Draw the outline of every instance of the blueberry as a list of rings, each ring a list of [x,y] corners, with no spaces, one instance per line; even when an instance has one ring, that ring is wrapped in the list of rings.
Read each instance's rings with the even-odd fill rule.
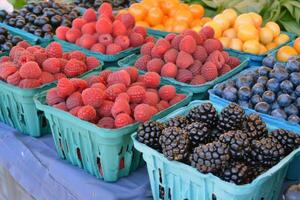
[[[244,86],[248,86],[251,87],[253,83],[253,78],[251,76],[243,75],[245,76],[238,77],[236,80],[236,84],[237,88],[240,88]]]
[[[294,92],[290,94],[290,96],[292,100],[293,101],[294,101],[299,97],[294,93],[296,92]]]
[[[285,80],[281,82],[280,85],[281,90],[286,93],[290,93],[294,91],[293,87],[293,83],[288,80]]]
[[[287,115],[298,115],[299,114],[299,110],[298,109],[294,104],[290,104],[290,105],[284,108],[284,112],[285,111]]]
[[[294,101],[296,102],[294,102],[298,109],[300,109],[300,97],[299,97]]]
[[[261,76],[257,79],[257,83],[260,83],[264,85],[267,83],[268,79],[268,77],[266,76]]]
[[[279,108],[276,109],[271,112],[271,114],[272,116],[277,117],[282,119],[286,119],[287,117],[286,113],[281,109]]]
[[[273,67],[274,70],[285,70],[285,65],[279,62],[276,62]]]
[[[265,86],[260,83],[256,83],[252,88],[252,93],[255,94],[262,95],[263,94],[265,89],[264,87]]]
[[[250,105],[248,101],[245,101],[239,100],[238,103],[241,107],[250,108]]]
[[[298,85],[295,89],[295,95],[298,97],[300,97],[300,85]]]
[[[235,102],[237,99],[237,89],[233,87],[229,87],[231,86],[227,87],[223,90],[222,97],[227,100],[233,102]]]
[[[290,74],[290,78],[289,78],[292,83],[296,86],[300,85],[300,72],[294,72]]]
[[[228,80],[227,82],[226,80],[225,86],[228,87],[229,86],[233,86],[233,88],[236,84],[234,80]]]
[[[254,106],[255,105],[260,102],[263,101],[261,97],[262,96],[260,96],[256,94],[257,95],[253,95],[251,98],[251,102]]]
[[[280,108],[280,107],[277,102],[274,102],[271,106],[272,111],[273,110],[279,108]]]
[[[269,78],[274,78],[278,80],[280,82],[284,80],[288,79],[289,75],[289,73],[287,73],[285,69],[273,69],[269,74]]]
[[[238,92],[238,96],[240,100],[248,101],[251,97],[251,91],[250,87],[246,86],[244,86],[240,88]]]
[[[276,60],[274,56],[269,56],[265,58],[264,58],[262,62],[263,65],[268,67],[273,68],[274,65]]]
[[[268,76],[268,75],[271,70],[269,67],[262,66],[262,68],[261,66],[258,70],[258,74],[261,76]]]
[[[299,72],[300,68],[300,63],[297,59],[293,58],[292,58],[288,60],[286,66],[287,71],[290,73],[295,72]]]
[[[267,89],[272,91],[276,93],[277,92],[280,90],[280,83],[274,78],[270,78],[272,79],[269,79],[266,85],[267,85]]]
[[[221,97],[222,95],[222,93],[225,87],[225,83],[224,85],[223,83],[218,85],[213,89],[213,93],[216,95]]]
[[[290,105],[292,100],[290,96],[291,95],[286,94],[282,94],[278,96],[277,101],[279,106],[284,107],[288,106]]]
[[[276,98],[276,95],[271,91],[269,90],[264,92],[262,97],[263,101],[264,101],[270,104],[274,102]]]
[[[300,123],[300,118],[296,115],[291,115],[288,117],[288,121],[290,121],[296,123]]]
[[[6,39],[7,38],[3,35],[0,35],[0,44],[1,44],[5,43]]]
[[[270,109],[270,105],[268,103],[264,102],[260,102],[256,104],[254,109],[258,112],[267,114],[268,113]]]

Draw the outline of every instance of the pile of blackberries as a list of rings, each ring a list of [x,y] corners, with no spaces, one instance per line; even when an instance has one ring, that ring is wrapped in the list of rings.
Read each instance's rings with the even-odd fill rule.
[[[106,2],[111,4],[114,10],[125,9],[123,8],[128,8],[131,4],[139,2],[136,0],[75,0],[74,3],[78,6],[85,8],[91,8],[98,9],[101,5],[102,4]]]
[[[13,46],[17,45],[18,42],[22,41],[22,38],[19,36],[14,36],[8,32],[5,28],[1,27],[0,28],[0,53],[6,52],[10,51],[10,50]]]

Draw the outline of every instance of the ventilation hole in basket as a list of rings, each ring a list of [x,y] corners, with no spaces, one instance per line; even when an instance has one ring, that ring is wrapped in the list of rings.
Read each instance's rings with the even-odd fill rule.
[[[38,111],[38,116],[40,117],[40,121],[41,125],[42,128],[47,127],[47,120],[42,111]]]
[[[162,183],[162,180],[161,169],[157,169],[159,170],[159,182]]]
[[[123,169],[125,166],[125,164],[124,157],[122,158],[121,159],[119,163],[119,169]]]
[[[127,153],[129,149],[129,145],[127,145],[126,150]]]
[[[212,200],[217,200],[217,198],[215,194],[213,192],[212,196]]]
[[[172,189],[168,188],[168,199],[171,200],[172,199],[171,196],[171,190]]]
[[[58,133],[61,138],[62,136],[60,130],[58,128]]]
[[[63,155],[63,159],[67,158],[66,157],[64,152],[62,143],[60,137],[59,139],[59,144],[61,151]]]
[[[262,197],[261,200],[264,200],[264,197]]]
[[[12,119],[10,109],[11,108],[7,108],[8,117],[11,121]],[[21,113],[21,115],[22,115],[22,114]]]
[[[76,150],[77,156],[80,162],[81,166],[83,166],[82,157],[81,156],[81,152],[79,148],[77,146]]]
[[[97,164],[100,175],[103,177],[103,173],[101,164],[100,159],[101,158],[97,157]]]
[[[118,154],[119,155],[121,155],[123,150],[123,146],[122,146]]]
[[[163,188],[160,184],[159,186],[159,199],[162,199],[163,200],[165,195],[164,186]]]

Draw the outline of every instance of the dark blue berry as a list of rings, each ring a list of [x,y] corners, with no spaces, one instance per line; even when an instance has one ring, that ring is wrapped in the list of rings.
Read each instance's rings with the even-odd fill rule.
[[[273,110],[279,108],[280,108],[280,107],[277,102],[274,102],[271,106],[272,111]]]
[[[295,89],[295,95],[298,97],[300,97],[300,85],[298,85]]]
[[[218,85],[214,88],[213,93],[218,96],[222,96],[222,93],[225,88],[225,84],[223,83]]]
[[[281,91],[286,93],[290,93],[294,91],[293,87],[293,83],[288,80],[285,80],[281,82],[280,85]]]
[[[245,75],[244,76],[238,77],[236,80],[236,84],[237,88],[240,88],[244,86],[249,86],[250,88],[253,84],[253,78],[251,76]]]
[[[277,117],[282,119],[286,119],[287,117],[286,113],[281,109],[279,108],[276,109],[271,112],[271,114],[272,116]]]
[[[232,86],[234,87],[236,85],[234,80],[229,80],[225,82],[225,87]]]
[[[227,87],[223,90],[222,97],[223,98],[227,100],[232,102],[236,102],[237,98],[237,89],[231,86],[230,86],[228,87]]]
[[[299,114],[299,110],[298,109],[294,104],[290,104],[290,105],[284,108],[284,112],[285,111],[287,115],[298,115]]]
[[[288,121],[294,122],[294,123],[300,123],[300,118],[297,115],[291,115],[288,117]],[[299,195],[300,195],[300,194]],[[300,197],[300,196],[299,197]]]
[[[294,102],[298,109],[300,109],[300,97],[298,97]]]
[[[268,76],[268,75],[271,70],[271,68],[263,66],[258,68],[258,72],[259,76]]]
[[[250,87],[246,86],[244,86],[240,88],[238,92],[238,96],[240,100],[248,101],[251,97],[251,91]]]
[[[270,78],[272,79],[269,79],[266,85],[267,85],[267,89],[272,91],[276,93],[280,90],[280,83],[274,78]]]
[[[282,94],[278,96],[277,101],[279,106],[284,107],[289,106],[291,104],[292,100],[290,96],[291,95],[286,94]]]
[[[284,80],[288,79],[289,75],[289,73],[287,73],[285,69],[276,69],[278,70],[273,69],[269,74],[269,78],[274,78],[278,81],[280,82]]]
[[[267,56],[267,57],[263,59],[262,63],[263,65],[268,67],[273,68],[274,65],[276,60],[274,56]]]
[[[257,79],[257,83],[260,83],[264,85],[267,83],[268,79],[268,77],[266,76],[261,76]]]
[[[245,101],[239,100],[238,103],[241,107],[250,108],[251,106],[249,102],[247,101]]]
[[[297,59],[293,58],[292,58],[288,60],[286,66],[287,71],[290,73],[295,72],[299,72],[300,68],[300,63]]]
[[[264,101],[270,104],[274,102],[276,98],[276,97],[275,93],[269,90],[268,90],[264,92],[262,96],[263,101]]]
[[[289,187],[285,195],[284,196],[285,198],[283,199],[288,200],[299,200],[300,198],[299,199],[300,195],[300,191],[299,187],[300,185],[293,185]]]
[[[260,83],[256,83],[252,88],[252,93],[255,94],[262,95],[263,94],[265,90],[264,85],[263,85]]]
[[[273,65],[273,69],[276,70],[285,70],[285,65],[279,62],[277,62]]]
[[[289,78],[292,83],[296,86],[300,85],[300,72],[294,72],[290,74],[290,78]]]
[[[260,102],[256,104],[254,109],[258,112],[267,114],[268,113],[270,109],[270,105],[268,103],[264,102]]]
[[[293,101],[294,101],[299,97],[294,93],[296,92],[292,92],[290,95],[290,96],[292,100]]]
[[[255,94],[257,95],[253,95],[251,98],[251,102],[254,106],[258,103],[262,101],[263,101],[261,97],[262,96]]]

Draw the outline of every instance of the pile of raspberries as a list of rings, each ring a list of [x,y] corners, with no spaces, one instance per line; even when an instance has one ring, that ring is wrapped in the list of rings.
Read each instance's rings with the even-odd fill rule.
[[[38,46],[32,46],[25,41],[22,41],[12,48],[8,56],[4,56],[0,58],[0,79],[5,81],[10,84],[23,88],[35,88],[54,81],[64,77],[76,77],[91,69],[98,67],[101,63],[94,57],[88,57],[80,51],[64,52],[60,44],[56,42],[52,42],[45,48]]]
[[[87,9],[82,17],[74,19],[72,23],[72,28],[61,26],[56,29],[56,34],[57,38],[70,42],[87,49],[104,54],[116,54],[131,47],[138,47],[144,44],[145,42],[154,41],[154,37],[147,37],[147,33],[144,27],[135,27],[135,19],[131,14],[127,13],[121,14],[116,17],[114,17],[112,13],[112,9],[111,5],[107,3],[103,3],[98,10],[98,18],[96,12],[91,8]]]
[[[138,69],[150,72],[156,72],[164,77],[173,78],[180,82],[195,85],[203,84],[206,82],[211,81],[228,72],[239,65],[240,61],[238,58],[229,56],[227,52],[223,51],[222,43],[218,39],[214,39],[214,30],[210,27],[205,27],[201,29],[200,33],[198,33],[193,30],[187,30],[178,35],[171,33],[164,38],[157,40],[157,42],[149,42],[143,45],[141,49],[141,55],[134,65]]]
[[[128,67],[118,71],[104,70],[97,75],[93,75],[84,80],[76,78],[71,79],[63,78],[58,81],[57,87],[50,89],[47,94],[46,98],[47,104],[56,108],[66,111],[79,118],[95,124],[99,127],[111,129],[124,127],[135,122],[144,122],[148,120],[157,113],[183,100],[186,96],[183,94],[177,94],[174,86],[170,85],[164,85],[160,87],[160,76],[155,72],[148,72],[143,75],[138,75],[138,70],[134,67]]]

